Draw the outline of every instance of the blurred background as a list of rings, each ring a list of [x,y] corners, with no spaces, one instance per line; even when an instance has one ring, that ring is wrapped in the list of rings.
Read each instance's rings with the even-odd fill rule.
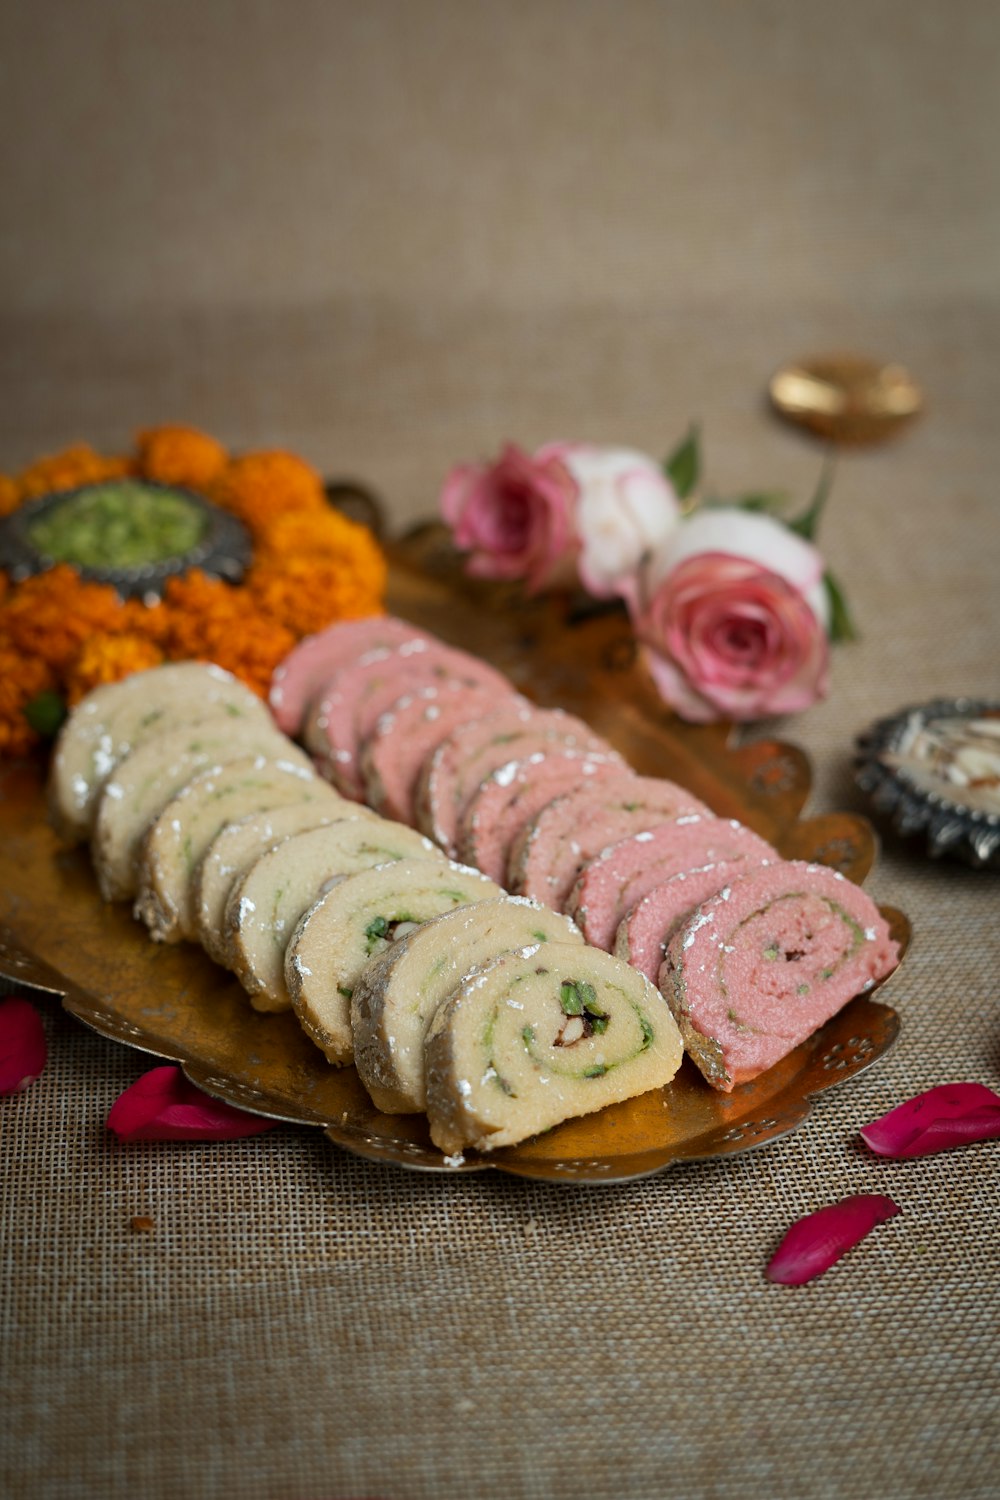
[[[994,433],[988,380],[1000,345],[1000,7],[988,0],[510,0],[7,0],[1,11],[0,468],[14,471],[39,452],[80,439],[122,449],[140,424],[189,420],[235,446],[290,445],[330,475],[362,478],[382,494],[396,523],[433,511],[441,478],[453,461],[491,455],[504,439],[588,438],[666,453],[694,417],[702,422],[711,480],[719,487],[813,486],[818,452],[768,417],[763,390],[777,363],[816,350],[847,348],[904,361],[927,388],[955,506],[973,483],[969,442]],[[896,447],[859,459],[862,488],[923,473],[920,427]]]

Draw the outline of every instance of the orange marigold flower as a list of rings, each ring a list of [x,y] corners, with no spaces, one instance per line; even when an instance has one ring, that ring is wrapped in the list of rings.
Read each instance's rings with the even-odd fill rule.
[[[299,637],[317,632],[337,620],[374,614],[381,610],[384,577],[366,575],[341,561],[321,555],[312,561],[304,557],[291,558],[282,564],[264,564],[251,570],[245,583],[259,607],[266,615],[288,627]]]
[[[121,631],[144,636],[149,640],[162,647],[166,644],[171,630],[172,624],[170,613],[161,601],[146,605],[140,598],[133,597],[125,600],[121,606],[115,629]]]
[[[187,577],[170,580],[165,591],[165,604],[171,620],[166,652],[171,658],[210,660],[231,671],[262,696],[266,694],[274,669],[295,643],[296,636],[280,622],[257,615],[247,607],[247,594],[194,569]]]
[[[258,560],[248,574],[245,584],[262,609],[300,635],[314,632],[337,619],[357,617],[382,610],[387,571],[384,554],[369,530],[328,508],[319,514],[292,512],[275,519],[262,534],[257,553]]]
[[[72,489],[82,485],[122,477],[131,471],[131,462],[126,458],[101,456],[87,444],[77,444],[55,455],[43,457],[20,474],[17,480],[21,501],[53,491]]]
[[[139,433],[136,460],[102,456],[84,444],[38,461],[16,479],[0,475],[0,516],[35,495],[135,473],[157,481],[191,487],[236,513],[249,527],[254,537],[255,560],[242,585],[235,586],[196,570],[168,581],[162,602],[120,598],[111,586],[83,581],[75,569],[63,563],[16,585],[0,572],[0,756],[22,754],[39,740],[24,716],[24,706],[45,689],[64,694],[74,704],[95,686],[170,659],[208,660],[228,668],[264,697],[274,669],[299,638],[335,620],[381,612],[386,578],[386,559],[370,531],[329,508],[318,472],[293,454],[278,451],[255,453],[229,462],[222,444],[193,428],[166,425]]]
[[[247,613],[244,599],[229,585],[196,569],[183,576],[170,579],[166,584],[163,603],[167,624],[164,640],[167,655],[174,659],[211,659],[209,645],[224,631],[238,629],[241,618]]]
[[[321,511],[325,505],[325,497],[319,473],[297,456],[281,451],[250,453],[232,461],[211,488],[209,497],[238,516],[257,537],[277,515],[292,511]]]
[[[384,576],[384,557],[370,530],[325,504],[320,511],[290,511],[276,516],[267,523],[260,533],[257,552],[257,560],[270,560],[299,554],[310,557],[321,555],[339,559],[353,558],[358,569],[374,568]]]
[[[38,743],[39,737],[29,724],[24,715],[24,706],[43,691],[51,690],[55,685],[54,675],[43,661],[23,655],[7,640],[0,640],[0,756],[14,757],[26,754]]]
[[[66,677],[66,697],[69,705],[75,705],[93,688],[106,683],[118,681],[132,674],[155,666],[163,661],[163,652],[147,637],[131,632],[118,633],[96,632],[84,642]]]
[[[7,516],[17,509],[21,502],[21,494],[20,489],[16,482],[8,475],[0,475],[0,516]]]
[[[296,636],[279,623],[244,613],[236,627],[216,621],[208,628],[206,658],[236,675],[261,697],[266,697],[274,670],[295,645]]]
[[[83,641],[95,631],[113,628],[121,606],[117,593],[111,586],[82,581],[73,568],[63,564],[28,579],[9,595],[0,608],[0,625],[15,647],[26,656],[36,657],[57,671],[63,671],[76,655]]]
[[[217,440],[195,428],[179,425],[168,425],[141,431],[137,438],[138,467],[146,478],[165,484],[181,486],[197,490],[208,488],[221,475],[228,462],[227,450]]]

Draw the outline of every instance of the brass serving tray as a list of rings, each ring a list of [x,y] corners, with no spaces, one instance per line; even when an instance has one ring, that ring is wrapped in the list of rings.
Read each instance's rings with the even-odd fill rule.
[[[388,1116],[376,1111],[353,1069],[332,1070],[290,1014],[262,1015],[251,1009],[238,982],[193,946],[153,944],[126,907],[101,902],[86,850],[61,848],[45,818],[43,765],[23,762],[0,769],[0,981],[50,994],[100,1034],[181,1064],[189,1078],[206,1092],[268,1117],[323,1128],[332,1141],[363,1157],[425,1171],[468,1172],[494,1167],[511,1174],[553,1181],[591,1183],[623,1181],[659,1171],[675,1161],[724,1156],[755,1148],[790,1132],[807,1117],[813,1099],[865,1069],[886,1053],[900,1029],[897,1013],[868,994],[855,999],[817,1034],[764,1076],[723,1096],[707,1086],[688,1061],[668,1087],[564,1124],[518,1147],[449,1164],[432,1145],[423,1116]],[[636,663],[626,622],[617,611],[584,607],[570,594],[526,602],[513,589],[464,580],[438,528],[425,528],[393,548],[390,609],[493,661],[533,698],[581,713],[645,774],[662,774],[688,786],[720,815],[738,817],[791,857],[820,860],[861,881],[875,859],[876,840],[867,820],[847,813],[800,819],[810,784],[809,762],[797,748],[771,739],[735,748],[725,728],[684,726],[664,709]],[[884,908],[896,939],[906,948],[910,927],[902,913]]]

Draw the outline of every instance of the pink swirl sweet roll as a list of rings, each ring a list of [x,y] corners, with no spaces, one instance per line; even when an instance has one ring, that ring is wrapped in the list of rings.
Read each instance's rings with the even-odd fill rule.
[[[276,722],[285,733],[296,735],[302,730],[310,705],[337,671],[374,650],[394,648],[407,641],[431,639],[426,633],[402,620],[389,616],[374,616],[356,620],[338,622],[298,643],[274,672],[269,693],[269,702]]]
[[[303,739],[322,771],[345,796],[363,800],[365,790],[359,762],[360,745],[372,733],[381,715],[418,686],[440,685],[447,682],[486,687],[499,699],[517,697],[512,686],[500,672],[468,653],[433,640],[414,638],[394,647],[376,649],[334,673],[313,702],[303,727]]]
[[[884,918],[868,896],[840,874],[824,866],[784,861],[752,871],[699,906],[671,938],[659,976],[659,985],[680,1026],[688,1053],[712,1086],[726,1093],[775,1065],[857,995],[872,988],[894,970],[900,955]]]
[[[538,900],[556,910],[564,910],[582,867],[614,842],[691,814],[709,815],[711,810],[684,788],[665,779],[624,772],[618,777],[603,778],[599,787],[580,786],[553,800],[524,828],[511,849],[508,872],[508,889]]]
[[[537,751],[570,750],[616,760],[624,767],[624,763],[607,741],[593,732],[584,722],[560,709],[542,709],[524,700],[516,699],[498,705],[495,711],[452,732],[425,763],[418,782],[415,809],[417,827],[452,856],[458,852],[459,824],[470,800],[495,771],[514,760],[523,760]]]
[[[567,911],[577,922],[589,943],[611,951],[620,921],[646,894],[678,874],[722,861],[777,859],[779,854],[762,838],[735,820],[692,814],[638,833],[610,845],[584,866],[567,903]],[[694,905],[710,892],[703,892],[687,904]]]
[[[522,760],[513,760],[496,770],[479,788],[467,805],[459,824],[459,857],[502,884],[506,877],[511,848],[525,826],[554,798],[580,786],[595,787],[603,776],[620,774],[620,763],[559,747],[552,741],[550,749],[538,749]]]
[[[733,884],[754,868],[768,862],[759,856],[727,860],[678,873],[653,888],[625,913],[617,928],[612,951],[620,958],[638,969],[655,983],[658,978],[667,946],[676,928],[684,923],[695,907],[718,893],[724,886]]]

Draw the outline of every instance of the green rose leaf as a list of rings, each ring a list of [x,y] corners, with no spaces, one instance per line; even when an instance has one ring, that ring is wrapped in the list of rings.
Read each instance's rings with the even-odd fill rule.
[[[830,640],[835,643],[854,640],[859,637],[845,597],[842,588],[831,572],[828,570],[824,573],[823,580],[830,608],[830,623],[829,632]]]
[[[779,491],[771,492],[753,492],[739,497],[732,503],[740,508],[748,511],[768,514],[780,518],[782,513],[787,507],[789,499],[787,492]]]
[[[831,490],[835,465],[833,456],[829,454],[824,461],[813,497],[806,511],[800,516],[785,523],[790,530],[810,542],[814,541],[820,518]]]
[[[664,465],[664,470],[679,498],[686,499],[696,487],[700,474],[701,465],[700,454],[700,435],[697,425],[693,425],[687,435],[668,457]]]

